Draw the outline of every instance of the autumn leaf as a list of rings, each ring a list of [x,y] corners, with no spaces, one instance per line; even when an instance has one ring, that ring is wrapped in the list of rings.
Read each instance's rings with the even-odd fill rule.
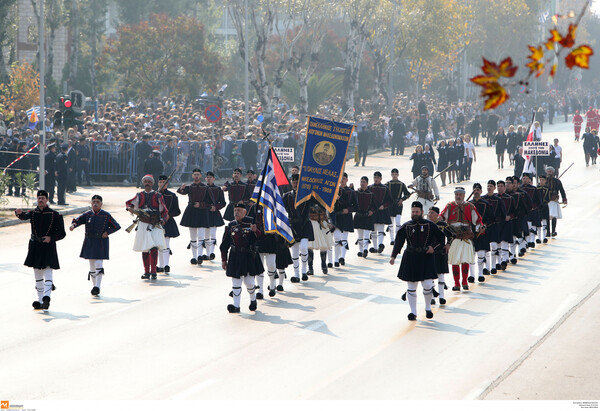
[[[486,87],[485,86],[486,84],[494,82],[498,82],[496,77],[487,76],[483,75],[479,75],[470,79],[470,81],[478,85]]]
[[[576,33],[577,27],[577,25],[570,24],[568,30],[568,34],[559,41],[559,44],[566,48],[570,48],[574,46],[575,42]]]
[[[590,46],[586,45],[582,45],[574,49],[570,54],[565,57],[565,62],[568,68],[571,69],[575,66],[585,69],[589,69],[589,57],[594,54],[593,50]]]
[[[492,77],[498,78],[503,77],[509,78],[514,76],[519,67],[513,66],[512,59],[509,57],[505,59],[498,65],[496,63],[488,61],[487,59],[483,58],[483,62],[482,71]]]
[[[504,103],[509,97],[509,96],[505,88],[501,86],[498,82],[494,81],[486,84],[481,94],[482,97],[486,97],[487,99],[484,106],[484,111],[492,109],[497,107]]]
[[[530,68],[530,73],[536,73],[536,78],[542,75],[544,71],[545,66],[542,60],[544,55],[543,49],[541,45],[537,47],[529,46],[528,47],[532,54],[526,57],[532,61],[525,65]]]
[[[553,78],[554,78],[555,74],[556,74],[557,64],[558,63],[554,63],[551,68],[551,70],[549,74],[550,77]]]

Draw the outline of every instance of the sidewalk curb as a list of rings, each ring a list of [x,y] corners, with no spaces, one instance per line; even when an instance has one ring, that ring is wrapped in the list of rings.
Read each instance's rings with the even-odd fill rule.
[[[83,206],[61,210],[58,213],[64,216],[75,214],[80,214],[90,209],[90,206]],[[28,220],[21,220],[16,218],[4,221],[0,221],[0,228],[12,226],[24,223],[28,223]]]

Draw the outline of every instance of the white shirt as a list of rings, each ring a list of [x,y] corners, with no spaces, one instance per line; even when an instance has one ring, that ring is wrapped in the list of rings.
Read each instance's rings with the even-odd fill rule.
[[[560,146],[553,146],[556,154],[555,157],[555,158],[559,158],[561,157],[562,147]]]
[[[465,154],[470,158],[474,158],[474,153],[475,147],[473,143],[474,142],[463,142],[463,144],[465,148]]]

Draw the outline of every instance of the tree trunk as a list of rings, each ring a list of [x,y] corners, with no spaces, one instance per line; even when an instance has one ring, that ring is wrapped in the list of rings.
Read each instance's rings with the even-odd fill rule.
[[[56,30],[59,23],[58,21],[55,21],[55,15],[56,0],[51,0],[49,1],[47,18],[49,29],[48,47],[46,63],[45,83],[47,86],[51,82],[53,74],[54,54],[54,46],[56,35]]]
[[[78,69],[79,45],[79,25],[78,0],[71,0],[70,17],[71,43],[69,65],[69,74],[67,82],[69,90],[74,89],[76,81]]]

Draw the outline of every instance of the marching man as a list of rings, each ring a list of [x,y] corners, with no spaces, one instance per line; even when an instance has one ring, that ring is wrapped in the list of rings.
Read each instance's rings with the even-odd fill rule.
[[[429,208],[435,204],[434,201],[439,200],[439,191],[436,182],[429,174],[429,166],[422,166],[421,171],[421,175],[417,177],[409,187],[416,190],[417,194],[417,201],[421,202],[425,213],[428,213]]]
[[[256,297],[255,276],[264,272],[263,266],[259,257],[256,242],[262,238],[262,233],[257,227],[252,218],[246,216],[247,210],[244,202],[240,202],[234,205],[234,221],[230,222],[226,227],[220,247],[222,262],[222,267],[226,272],[226,276],[232,279],[233,304],[228,304],[227,309],[229,313],[239,313],[240,309],[242,281],[245,284],[251,300],[249,307],[249,311],[256,311],[257,307]]]
[[[382,174],[378,170],[374,174],[374,183],[367,188],[374,194],[375,204],[377,208],[373,217],[374,229],[371,235],[373,246],[368,250],[372,253],[382,253],[385,247],[383,241],[385,234],[385,227],[391,224],[390,210],[389,209],[393,204],[392,198],[388,186],[381,183],[382,179]]]
[[[411,311],[407,316],[410,321],[416,321],[417,291],[418,282],[421,282],[425,302],[426,318],[430,319],[434,317],[430,307],[433,295],[434,280],[438,278],[434,255],[435,247],[445,243],[444,235],[435,223],[423,218],[423,207],[420,202],[414,201],[411,208],[411,220],[403,225],[398,232],[395,239],[395,243],[390,260],[390,264],[394,265],[397,256],[406,241],[407,247],[403,254],[397,277],[406,282],[408,286],[407,295]]]
[[[448,229],[452,232],[454,238],[450,246],[448,253],[448,258],[449,262],[452,266],[454,281],[453,291],[460,291],[460,284],[465,291],[469,289],[467,280],[469,272],[469,266],[475,261],[475,253],[472,239],[475,235],[472,229],[472,225],[479,226],[481,223],[481,218],[476,208],[473,204],[465,202],[465,190],[461,187],[457,187],[454,192],[455,196],[455,201],[448,203],[440,215],[449,225]],[[460,282],[460,271],[462,268],[462,282]]]
[[[101,283],[104,273],[103,260],[109,260],[109,241],[108,236],[121,228],[114,218],[107,212],[102,210],[103,198],[98,195],[93,195],[91,202],[92,209],[81,215],[73,220],[69,228],[70,231],[81,225],[85,224],[85,237],[80,255],[81,258],[88,260],[90,269],[88,275],[88,280],[92,279],[93,283],[91,294],[95,296],[99,295]]]
[[[171,254],[170,243],[171,238],[177,238],[180,234],[179,229],[174,217],[179,216],[181,213],[178,200],[176,193],[168,190],[169,178],[165,175],[161,175],[159,178],[159,190],[162,194],[168,213],[169,217],[164,226],[165,234],[165,248],[159,251],[157,272],[163,272],[166,274],[170,273],[170,267],[169,263]]]
[[[48,310],[50,303],[53,284],[53,269],[60,269],[56,247],[56,242],[63,239],[66,235],[64,228],[64,223],[62,215],[47,206],[48,200],[48,193],[44,190],[37,191],[37,206],[34,210],[26,212],[19,208],[15,210],[15,215],[21,220],[29,220],[31,224],[31,236],[28,247],[28,253],[24,265],[33,268],[35,277],[35,287],[39,298],[32,303],[34,309],[41,309]]]
[[[135,197],[126,202],[126,206],[128,211],[133,214],[138,214],[139,223],[136,229],[136,236],[134,242],[133,250],[142,253],[142,257],[144,265],[144,274],[140,277],[143,279],[157,279],[158,250],[166,248],[165,244],[164,231],[163,226],[169,217],[166,205],[162,194],[153,190],[154,178],[150,175],[145,175],[142,179],[142,183],[144,191],[137,193]]]

